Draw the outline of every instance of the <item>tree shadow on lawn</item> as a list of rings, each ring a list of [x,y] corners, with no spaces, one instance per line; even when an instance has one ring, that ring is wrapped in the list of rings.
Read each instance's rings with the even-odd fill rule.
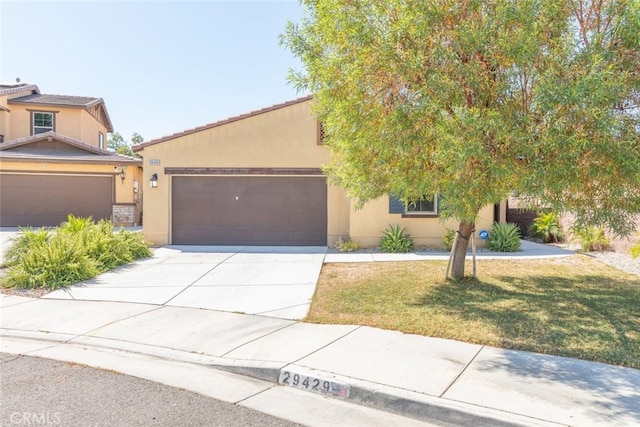
[[[497,342],[488,344],[501,347],[594,360],[640,368],[640,286],[636,287],[626,281],[596,275],[568,278],[549,276],[531,276],[520,278],[505,276],[492,277],[486,281],[467,279],[459,281],[450,281],[427,290],[418,304],[438,309],[462,320],[477,322],[491,329],[497,338]]]
[[[469,279],[448,282],[429,289],[420,303],[446,312],[462,321],[478,322],[493,330],[498,337],[497,347],[600,361],[630,367],[623,368],[600,363],[589,363],[564,357],[536,355],[519,351],[504,351],[498,360],[484,360],[478,368],[482,370],[506,370],[532,379],[545,380],[567,384],[592,396],[599,396],[591,404],[595,415],[613,422],[620,416],[632,417],[640,422],[640,370],[630,368],[640,368],[640,281],[628,281],[597,275],[584,275],[571,278],[541,275],[517,278],[506,276],[491,277],[484,281]]]

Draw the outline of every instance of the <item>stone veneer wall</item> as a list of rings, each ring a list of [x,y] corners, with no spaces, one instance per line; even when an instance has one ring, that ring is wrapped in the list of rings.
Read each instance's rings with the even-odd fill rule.
[[[112,208],[112,220],[114,225],[119,226],[131,226],[136,225],[135,216],[136,204],[115,204]]]

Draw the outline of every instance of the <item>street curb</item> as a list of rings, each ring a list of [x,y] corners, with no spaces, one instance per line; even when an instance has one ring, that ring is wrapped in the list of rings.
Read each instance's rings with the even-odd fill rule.
[[[293,364],[228,358],[197,354],[178,350],[106,339],[83,340],[79,337],[73,338],[31,331],[24,331],[1,329],[0,337],[31,342],[37,342],[52,346],[69,346],[92,349],[111,350],[126,354],[139,355],[175,362],[193,364],[228,372],[272,383],[278,386],[286,387],[278,381],[283,370],[299,372],[339,382],[349,387],[348,397],[342,398],[324,394],[324,396],[402,416],[446,426],[479,427],[519,427],[523,426],[558,427],[560,424],[448,399],[338,375]],[[16,352],[29,356],[28,352]]]
[[[448,426],[475,427],[520,427],[525,426],[548,427],[557,427],[561,424],[533,418],[521,415],[450,400],[420,393],[334,374],[296,365],[287,365],[280,369],[268,368],[257,368],[246,366],[212,365],[215,368],[283,385],[278,380],[282,371],[293,369],[319,377],[333,379],[349,386],[350,392],[348,398],[341,398],[328,395],[324,395],[332,398],[407,417],[422,421],[435,423]]]

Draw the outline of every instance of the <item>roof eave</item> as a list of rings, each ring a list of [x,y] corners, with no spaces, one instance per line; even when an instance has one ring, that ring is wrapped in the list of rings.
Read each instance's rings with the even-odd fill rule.
[[[239,121],[284,108],[311,100],[313,96],[309,95],[297,99],[274,105],[258,110],[225,119],[202,126],[187,130],[163,137],[138,144],[132,146],[132,150],[135,152],[143,151],[145,147],[146,147],[158,144],[181,137],[207,130],[231,123]]]

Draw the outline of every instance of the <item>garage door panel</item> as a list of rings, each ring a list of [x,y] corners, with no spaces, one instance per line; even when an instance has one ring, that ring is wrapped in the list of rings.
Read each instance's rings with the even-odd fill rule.
[[[81,217],[92,216],[95,220],[111,218],[113,199],[113,176],[54,175],[0,174],[0,226],[55,226],[66,220],[69,214]]]
[[[294,231],[298,230],[301,231],[320,231],[324,232],[326,228],[321,226],[321,222],[326,221],[326,216],[316,213],[290,213],[289,215],[288,222]],[[307,226],[307,224],[311,224],[311,226]],[[312,225],[315,224],[315,227]]]
[[[327,234],[326,183],[324,177],[214,177],[172,177],[172,243],[179,244],[314,245],[326,245]],[[198,215],[193,211],[206,211],[211,213],[210,220],[205,220],[206,216]],[[189,205],[189,209],[181,208]]]
[[[283,212],[283,208],[289,205],[289,198],[287,194],[279,193],[260,193],[251,195],[251,208],[253,211],[264,212]]]
[[[318,212],[326,208],[326,198],[316,196],[306,195],[307,194],[299,196],[301,197],[296,198],[296,203],[290,204],[290,211],[298,213],[311,213]]]
[[[323,239],[326,240],[326,234],[321,232],[290,232],[288,236],[289,244],[294,245],[304,245],[304,242]]]

